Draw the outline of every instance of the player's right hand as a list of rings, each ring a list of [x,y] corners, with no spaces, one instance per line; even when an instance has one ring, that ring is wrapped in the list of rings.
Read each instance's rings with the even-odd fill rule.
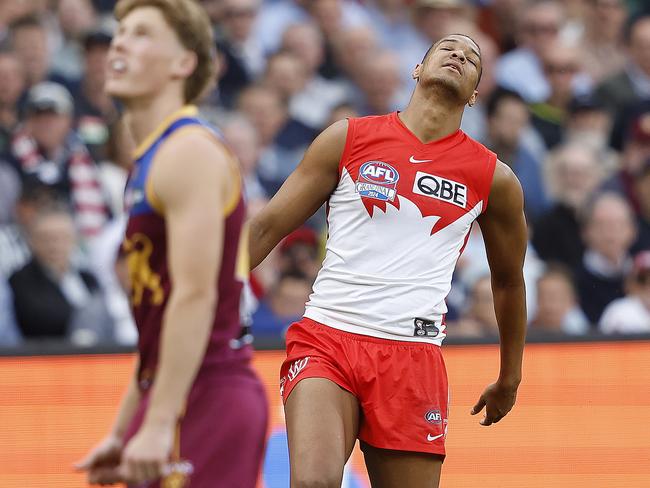
[[[113,435],[109,435],[100,442],[85,458],[74,465],[75,469],[80,472],[87,471],[89,484],[112,484],[122,481],[119,478],[117,469],[121,462],[124,445],[123,440],[117,436]]]

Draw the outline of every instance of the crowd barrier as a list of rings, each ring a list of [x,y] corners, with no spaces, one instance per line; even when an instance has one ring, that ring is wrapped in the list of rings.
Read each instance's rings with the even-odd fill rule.
[[[448,345],[444,350],[451,388],[451,406],[447,444],[448,456],[443,468],[442,488],[547,488],[553,486],[568,488],[641,488],[650,486],[650,338],[635,340],[529,344],[526,351],[524,376],[515,410],[496,426],[483,427],[468,413],[485,386],[495,379],[498,368],[498,346],[494,344]],[[0,488],[72,488],[86,486],[83,477],[73,472],[70,466],[106,433],[133,368],[133,353],[65,354],[65,349],[51,348],[47,355],[31,355],[29,347],[19,355],[0,355]],[[284,423],[278,388],[278,370],[284,355],[282,351],[263,350],[256,352],[254,365],[266,385],[271,409],[268,449],[259,488],[287,488],[289,471]],[[363,464],[362,454],[356,449],[346,470],[344,488],[369,487]],[[419,375],[416,368],[410,374]]]

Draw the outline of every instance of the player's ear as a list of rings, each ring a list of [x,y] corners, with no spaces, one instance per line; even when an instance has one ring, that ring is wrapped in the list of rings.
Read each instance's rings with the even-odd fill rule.
[[[476,104],[478,97],[478,92],[479,91],[475,90],[474,91],[468,102],[468,104],[471,108],[472,107]]]
[[[422,64],[417,64],[414,69],[412,73],[412,78],[417,81],[419,80],[420,75],[422,67]]]
[[[193,73],[196,68],[198,61],[196,53],[189,51],[185,51],[183,55],[179,58],[174,67],[174,74],[175,74],[182,78],[187,78]]]

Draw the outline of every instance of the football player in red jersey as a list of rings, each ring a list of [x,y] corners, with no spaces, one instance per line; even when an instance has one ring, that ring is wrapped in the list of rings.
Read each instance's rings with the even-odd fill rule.
[[[327,201],[329,230],[327,254],[302,321],[292,324],[287,333],[287,360],[281,370],[281,391],[284,400],[290,452],[292,487],[339,487],[345,463],[359,438],[373,488],[438,487],[447,429],[448,399],[446,376],[439,348],[444,335],[444,297],[448,293],[454,266],[466,242],[472,222],[477,219],[485,239],[500,335],[500,371],[497,380],[485,389],[470,412],[474,415],[486,409],[480,425],[488,426],[501,420],[512,409],[521,379],[526,320],[525,291],[522,269],[527,239],[521,186],[511,170],[488,150],[459,130],[464,107],[475,103],[482,68],[480,48],[469,36],[449,35],[433,45],[412,74],[417,83],[408,106],[403,111],[387,115],[338,121],[322,132],[307,151],[303,160],[263,211],[252,222],[250,245],[253,268],[281,241]]]
[[[120,0],[115,8],[119,26],[109,51],[106,90],[124,104],[124,116],[138,148],[124,198],[129,217],[123,249],[128,263],[132,309],[139,332],[137,368],[109,434],[77,467],[88,472],[89,483],[109,484],[123,482],[149,488],[159,487],[256,486],[263,455],[267,421],[266,391],[250,366],[252,351],[240,317],[240,297],[249,266],[240,175],[235,158],[222,142],[219,134],[199,118],[193,103],[211,83],[213,72],[213,39],[207,15],[195,0]]]

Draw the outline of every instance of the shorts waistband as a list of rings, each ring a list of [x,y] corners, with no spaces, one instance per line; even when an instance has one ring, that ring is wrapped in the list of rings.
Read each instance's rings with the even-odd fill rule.
[[[323,329],[329,334],[344,339],[359,342],[371,343],[395,346],[406,346],[413,347],[432,346],[437,348],[441,348],[438,344],[421,341],[409,341],[397,339],[391,339],[376,337],[369,335],[355,333],[342,330],[335,327],[324,324],[304,316],[298,324],[303,324],[310,327]]]

